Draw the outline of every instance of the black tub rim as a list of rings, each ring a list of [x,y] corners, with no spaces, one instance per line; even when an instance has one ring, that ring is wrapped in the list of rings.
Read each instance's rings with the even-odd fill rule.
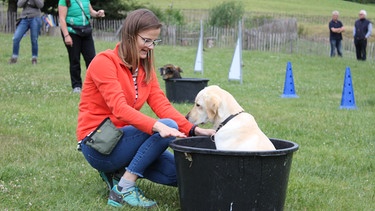
[[[175,151],[187,153],[191,153],[208,154],[212,155],[235,156],[265,156],[263,157],[270,156],[277,156],[289,154],[294,152],[298,150],[300,146],[296,143],[288,140],[279,139],[275,138],[268,138],[272,141],[283,142],[287,143],[291,145],[291,147],[280,149],[265,151],[230,151],[205,148],[192,147],[188,146],[182,146],[176,143],[179,142],[189,139],[210,139],[210,137],[208,136],[193,136],[195,137],[182,138],[178,138],[172,141],[169,146]]]
[[[210,80],[206,78],[171,78],[169,79],[165,79],[165,81],[176,82],[180,81],[182,82],[186,81],[191,82],[203,82],[201,81],[207,82]]]

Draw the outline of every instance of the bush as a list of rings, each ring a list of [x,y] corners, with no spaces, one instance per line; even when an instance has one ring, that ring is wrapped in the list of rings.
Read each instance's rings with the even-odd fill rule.
[[[233,2],[225,2],[211,9],[209,13],[209,25],[218,27],[229,28],[235,26],[237,23],[242,17],[244,13],[244,7],[242,3],[240,1],[239,3]]]
[[[184,23],[184,17],[181,11],[176,9],[170,8],[169,8],[164,11],[163,18],[161,18],[161,22],[162,21],[167,25],[183,25]]]

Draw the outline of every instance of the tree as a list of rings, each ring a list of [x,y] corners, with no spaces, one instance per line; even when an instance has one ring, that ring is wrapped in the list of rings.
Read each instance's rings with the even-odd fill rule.
[[[137,1],[133,0],[104,0],[106,1],[100,0],[91,0],[91,5],[92,5],[94,9],[104,9],[106,13],[106,19],[122,19],[126,17],[126,12],[129,11],[140,8],[145,7],[144,5],[138,3]],[[59,0],[45,0],[44,2],[44,6],[41,10],[42,12],[47,14],[51,14],[55,16],[58,15],[58,4]],[[17,12],[17,0],[3,0],[4,2],[8,2],[8,12]]]
[[[244,7],[241,3],[237,3],[233,1],[231,2],[225,2],[211,9],[209,13],[209,23],[211,26],[222,27],[227,28],[235,26],[237,23],[242,17],[244,13]]]
[[[8,5],[8,12],[17,12],[17,0],[9,0]]]
[[[56,16],[57,15],[57,11],[58,3],[59,0],[45,0],[44,3],[44,7],[40,10],[44,13],[49,14]]]
[[[184,23],[184,17],[181,11],[176,9],[170,8],[169,8],[165,10],[164,14],[161,18],[158,16],[159,17],[161,21],[163,21],[168,25],[183,25]]]
[[[119,0],[105,0],[107,1],[99,0],[90,0],[91,4],[93,8],[97,10],[101,9],[105,10],[106,15],[105,19],[121,19],[125,17],[126,15],[126,11],[128,11],[132,9],[132,8],[136,8],[143,7],[135,2],[136,1],[130,0],[125,0],[127,1]],[[49,0],[44,2],[44,6],[41,11],[48,14],[57,15],[58,2],[60,0]]]
[[[17,16],[17,0],[9,0],[8,4],[7,15],[7,28],[12,31],[14,31],[16,27],[15,24]]]
[[[145,7],[134,0],[105,0],[107,1],[99,0],[91,0],[91,3],[94,9],[101,9],[105,10],[106,15],[106,19],[112,19],[110,20],[117,19],[122,19],[126,17],[128,11],[129,11]]]
[[[152,6],[148,7],[139,3],[135,0],[90,0],[92,7],[97,10],[101,9],[105,10],[105,19],[116,20],[120,19],[124,19],[129,11],[135,10],[141,8],[147,8],[154,12],[157,17],[162,21],[168,24],[176,24],[180,25],[184,23],[184,18],[180,10],[169,9],[164,12],[158,8]],[[16,16],[17,8],[17,0],[3,0],[4,2],[8,2],[8,26],[15,27]],[[58,15],[58,4],[59,0],[44,0],[44,7],[41,9],[42,13],[49,14],[56,16]],[[15,30],[12,27],[11,31]],[[70,1],[76,1],[72,0]]]

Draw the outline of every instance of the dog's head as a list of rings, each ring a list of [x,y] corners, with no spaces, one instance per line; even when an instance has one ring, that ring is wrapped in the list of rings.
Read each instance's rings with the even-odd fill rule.
[[[231,94],[226,91],[215,85],[210,86],[206,87],[200,91],[197,95],[195,99],[195,104],[191,110],[186,117],[188,120],[194,124],[203,124],[207,122],[213,123],[215,127],[227,117],[232,114],[243,110],[242,108],[233,97]]]
[[[175,78],[181,78],[181,77],[180,73],[183,72],[181,68],[177,66],[171,64],[167,64],[160,68],[159,69],[161,75],[164,80]]]

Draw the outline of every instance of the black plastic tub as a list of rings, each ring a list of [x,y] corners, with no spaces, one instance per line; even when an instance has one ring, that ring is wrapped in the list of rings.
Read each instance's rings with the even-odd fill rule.
[[[293,152],[297,151],[299,147],[297,144],[290,141],[275,139],[270,139],[277,149],[273,151],[252,152],[216,150],[213,142],[207,137],[201,137],[196,137],[175,140],[169,145],[174,151],[177,170],[178,183],[181,211],[192,210],[196,211],[221,210],[235,211],[240,210],[283,210],[286,197],[290,168],[291,168]]]
[[[165,80],[166,93],[167,97],[171,102],[180,103],[194,103],[196,95],[197,95],[199,91],[206,87],[209,80],[210,79],[194,78],[180,78],[178,79],[169,79]]]

